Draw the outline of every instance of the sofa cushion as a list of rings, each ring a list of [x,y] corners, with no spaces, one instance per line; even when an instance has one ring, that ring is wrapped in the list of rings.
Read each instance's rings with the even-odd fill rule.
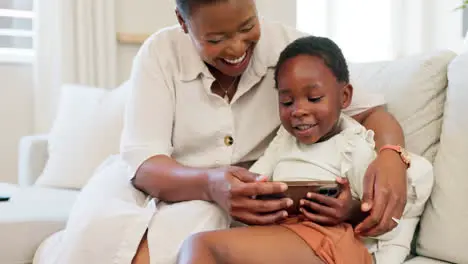
[[[42,174],[35,183],[40,186],[81,189],[92,175],[94,170],[110,155],[119,153],[119,144],[123,123],[123,115],[125,103],[129,89],[125,84],[114,90],[107,90],[90,87],[71,85],[63,86],[57,117],[54,123],[49,136],[49,158]]]
[[[40,264],[57,263],[57,261],[59,257],[60,252],[57,250],[62,242],[62,238],[63,234],[66,231],[62,230],[50,236],[42,242],[35,253],[34,258],[32,263],[35,264]]]
[[[434,163],[435,181],[434,189],[421,221],[421,228],[417,248],[417,254],[455,263],[468,263],[468,255],[466,247],[468,228],[467,222],[468,216],[468,143],[468,120],[467,116],[468,110],[468,51],[454,59],[448,69],[448,76],[449,82],[439,149]]]
[[[31,263],[35,252],[39,245],[45,238],[58,231],[64,228],[71,209],[78,195],[78,191],[36,187],[17,188],[9,202],[0,203],[0,233],[3,238],[9,238],[6,243],[0,243],[0,263]]]
[[[384,94],[387,104],[388,111],[392,113],[401,124],[405,134],[407,148],[414,153],[421,155],[433,162],[439,138],[445,99],[445,91],[447,84],[447,77],[446,73],[449,62],[457,55],[451,51],[440,51],[400,59],[388,62],[381,62],[350,64],[351,82],[356,89],[364,89],[368,91]]]

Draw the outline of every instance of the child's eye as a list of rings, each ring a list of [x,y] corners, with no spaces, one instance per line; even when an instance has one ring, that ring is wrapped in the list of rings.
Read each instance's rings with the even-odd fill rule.
[[[281,105],[286,106],[291,106],[292,105],[292,101],[283,101],[285,102],[280,102]]]
[[[320,102],[323,97],[324,96],[319,96],[321,97],[309,97],[308,100],[313,103],[315,103]]]
[[[241,29],[241,32],[246,33],[250,31],[254,28],[254,25],[253,25],[251,26],[250,26],[246,28]]]
[[[208,40],[206,41],[212,44],[218,44],[223,40]]]

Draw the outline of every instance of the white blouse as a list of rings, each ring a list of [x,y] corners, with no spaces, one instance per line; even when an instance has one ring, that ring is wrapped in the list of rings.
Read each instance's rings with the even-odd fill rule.
[[[276,137],[268,147],[265,152],[249,170],[253,172],[270,177],[274,181],[335,181],[337,177],[348,177],[354,198],[361,199],[363,195],[363,182],[365,173],[370,163],[376,158],[374,136],[373,130],[368,130],[352,118],[345,115],[341,115],[339,122],[340,133],[324,141],[308,145],[301,143],[281,126]]]
[[[197,53],[189,37],[177,26],[161,30],[150,37],[142,46],[134,60],[130,81],[132,88],[125,115],[125,123],[121,143],[121,153],[125,161],[129,163],[133,174],[144,161],[155,155],[165,155],[170,156],[182,164],[195,167],[209,167],[233,164],[240,162],[257,160],[274,137],[280,124],[278,113],[277,91],[274,87],[274,68],[280,53],[288,43],[306,34],[277,23],[261,21],[262,35],[255,49],[247,70],[241,77],[237,91],[230,104],[219,96],[211,92],[211,86],[215,79]],[[385,104],[382,95],[367,94],[355,89],[352,105],[343,112],[351,116],[376,106]]]

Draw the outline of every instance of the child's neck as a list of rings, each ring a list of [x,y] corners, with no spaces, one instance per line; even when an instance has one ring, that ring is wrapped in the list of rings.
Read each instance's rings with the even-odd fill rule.
[[[333,127],[332,128],[329,132],[319,139],[316,143],[322,142],[327,140],[340,133],[341,131],[341,116],[340,116]]]

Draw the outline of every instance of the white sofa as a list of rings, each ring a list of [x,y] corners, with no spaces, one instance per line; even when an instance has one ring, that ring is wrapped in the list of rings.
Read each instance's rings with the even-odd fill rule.
[[[468,202],[468,86],[468,53],[458,55],[449,51],[441,51],[388,62],[350,65],[352,81],[356,89],[363,89],[385,94],[388,104],[388,110],[394,114],[404,128],[408,149],[422,155],[433,163],[436,182],[422,219],[420,229],[415,239],[413,253],[415,257],[406,262],[410,264],[468,263],[468,252],[465,248],[468,237]],[[114,91],[74,86],[64,87],[57,118],[49,135],[27,137],[22,140],[20,148],[20,187],[8,203],[0,204],[0,235],[8,238],[8,243],[0,243],[0,264],[31,263],[34,255],[42,240],[64,227],[71,207],[79,192],[99,164],[107,156],[118,152],[118,144],[122,121],[122,114],[129,87],[123,85]],[[35,258],[43,260],[44,254],[40,249]],[[60,241],[59,234],[47,241]]]

